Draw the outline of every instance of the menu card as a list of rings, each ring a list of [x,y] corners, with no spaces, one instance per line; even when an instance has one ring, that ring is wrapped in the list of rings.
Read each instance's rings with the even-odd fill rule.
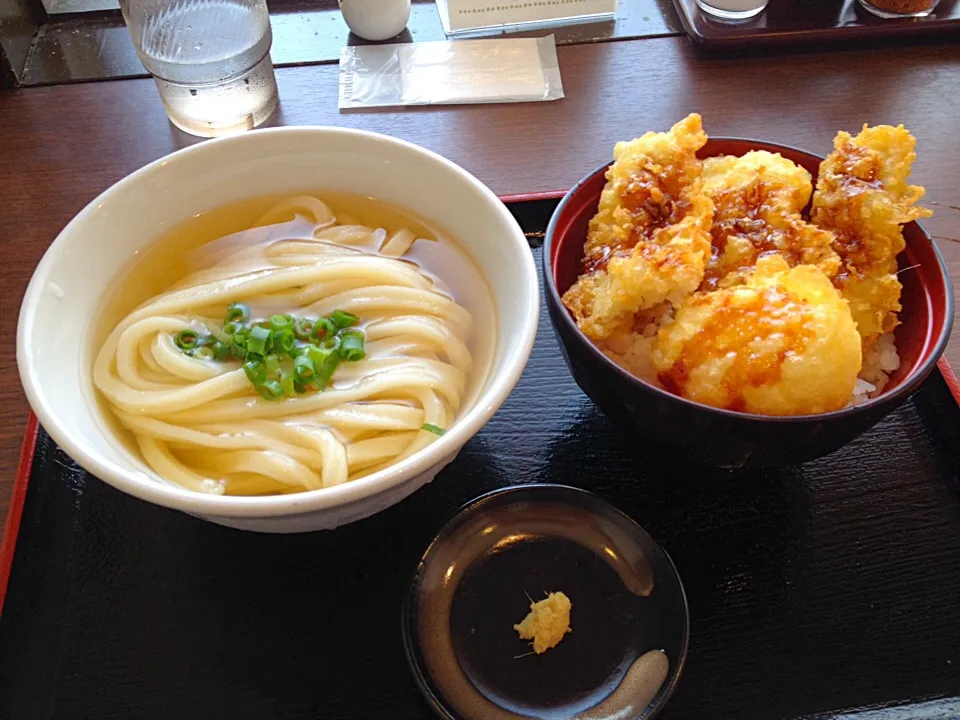
[[[436,0],[444,30],[448,35],[504,26],[567,21],[578,21],[615,15],[617,0]]]

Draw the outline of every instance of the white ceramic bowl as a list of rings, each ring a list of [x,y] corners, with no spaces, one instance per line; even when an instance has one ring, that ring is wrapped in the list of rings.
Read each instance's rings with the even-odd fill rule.
[[[520,227],[497,197],[474,177],[448,160],[410,143],[377,134],[336,128],[273,128],[206,142],[172,154],[137,171],[103,193],[79,213],[52,243],[35,272],[21,306],[17,342],[18,365],[26,394],[42,425],[62,448],[89,472],[130,495],[228,526],[266,532],[297,532],[330,528],[357,520],[391,506],[433,479],[501,405],[518,380],[531,352],[539,315],[539,285],[532,255]],[[460,418],[447,433],[423,451],[379,473],[332,488],[285,496],[253,497],[214,496],[191,492],[164,480],[114,438],[96,407],[91,372],[94,350],[88,341],[102,296],[119,271],[158,236],[197,213],[252,196],[315,188],[368,195],[405,207],[452,232],[469,251],[492,286],[498,322],[492,369],[473,405],[461,409]]]

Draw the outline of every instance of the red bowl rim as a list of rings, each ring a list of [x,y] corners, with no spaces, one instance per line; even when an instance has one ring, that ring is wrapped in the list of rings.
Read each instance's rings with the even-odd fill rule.
[[[653,385],[622,368],[600,350],[578,327],[563,304],[557,288],[553,265],[553,242],[558,218],[584,185],[611,165],[612,160],[584,176],[565,194],[552,215],[545,233],[542,259],[545,288],[559,309],[560,320],[587,349],[593,358],[623,378],[668,400],[678,402],[692,409],[702,410],[741,421],[788,423],[809,423],[850,417],[884,405],[897,405],[916,390],[919,385],[933,369],[945,349],[950,337],[954,318],[954,295],[951,277],[938,247],[924,227],[917,220],[910,223],[916,226],[924,239],[932,248],[944,284],[945,322],[929,356],[910,371],[893,390],[863,403],[838,410],[815,414],[778,416],[757,414],[717,408],[690,400]],[[708,141],[749,143],[768,151],[783,150],[807,156],[823,162],[824,156],[784,144],[733,136],[710,137]]]

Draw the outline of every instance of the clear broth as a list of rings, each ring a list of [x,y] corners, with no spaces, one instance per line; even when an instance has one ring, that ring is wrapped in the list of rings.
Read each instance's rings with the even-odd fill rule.
[[[389,232],[402,228],[409,228],[419,238],[402,258],[414,263],[435,281],[438,289],[448,294],[474,317],[474,322],[468,345],[474,361],[459,414],[471,406],[489,380],[498,321],[489,284],[468,252],[445,231],[408,211],[373,198],[333,192],[304,191],[294,193],[258,196],[203,212],[169,230],[137,254],[128,266],[118,274],[99,309],[89,348],[89,366],[91,370],[97,353],[112,330],[132,311],[155,296],[168,291],[188,275],[202,268],[219,241],[235,246],[264,240],[261,229],[252,230],[250,226],[274,205],[294,195],[309,195],[320,199],[329,206],[337,218],[347,214],[370,228],[384,228]],[[108,425],[128,452],[140,458],[133,435],[122,426],[100,393],[96,391],[97,402]],[[276,225],[276,240],[288,236],[285,229],[296,226],[298,221]]]

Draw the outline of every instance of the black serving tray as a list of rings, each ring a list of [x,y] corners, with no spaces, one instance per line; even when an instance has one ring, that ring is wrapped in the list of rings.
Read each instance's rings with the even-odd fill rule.
[[[796,467],[739,471],[708,469],[638,441],[599,413],[569,377],[544,312],[533,355],[515,391],[492,420],[432,483],[388,511],[336,530],[300,535],[264,535],[227,529],[123,495],[77,467],[31,419],[0,562],[0,593],[10,572],[0,625],[0,719],[292,720],[430,717],[407,666],[401,636],[400,605],[417,563],[431,538],[462,504],[485,492],[511,484],[554,482],[593,490],[636,519],[672,555],[688,593],[692,625],[689,657],[677,690],[661,716],[664,720],[818,718],[869,708],[862,720],[960,717],[960,407],[950,388],[952,374],[944,363],[902,408],[867,434],[831,456]],[[535,254],[556,199],[507,199],[528,234]],[[880,709],[905,705],[895,714]]]

